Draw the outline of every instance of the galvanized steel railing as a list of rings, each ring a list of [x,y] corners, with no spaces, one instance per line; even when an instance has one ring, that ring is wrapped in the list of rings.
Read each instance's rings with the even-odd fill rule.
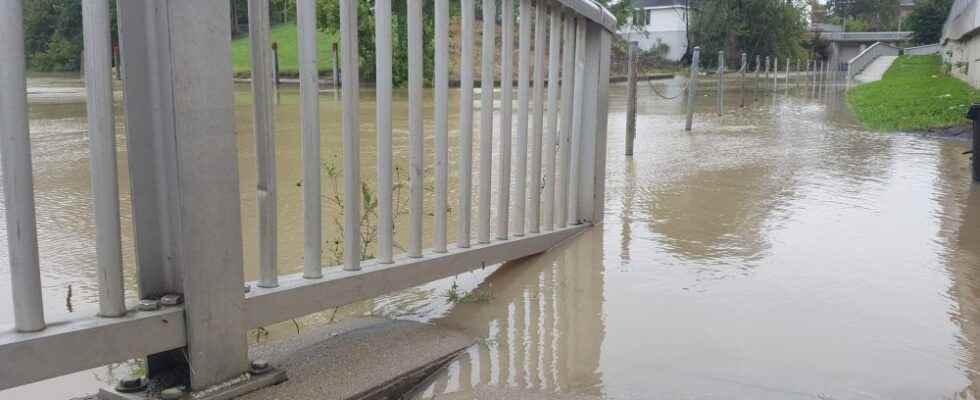
[[[434,238],[430,249],[423,250],[423,109],[419,101],[409,102],[410,195],[409,240],[406,255],[394,255],[392,199],[392,41],[390,0],[375,1],[379,228],[377,259],[362,262],[358,240],[345,241],[342,270],[324,271],[320,261],[322,224],[315,0],[296,0],[299,40],[304,229],[304,272],[281,277],[277,272],[277,197],[272,68],[269,41],[268,0],[249,0],[254,124],[258,170],[257,189],[260,279],[244,294],[237,147],[234,138],[228,1],[133,0],[118,3],[123,77],[140,299],[156,299],[166,293],[181,293],[185,304],[155,310],[152,300],[141,307],[125,304],[109,57],[109,16],[107,0],[83,0],[85,63],[100,298],[97,312],[46,319],[42,310],[42,289],[37,249],[26,98],[21,0],[0,3],[0,134],[16,326],[0,329],[0,389],[112,362],[183,348],[191,387],[196,390],[217,384],[248,370],[246,330],[417,285],[485,265],[539,253],[602,219],[610,47],[615,21],[607,11],[586,0],[518,0],[517,127],[512,126],[514,18],[511,0],[502,0],[501,110],[494,112],[496,1],[483,0],[482,69],[476,217],[470,213],[473,197],[473,112],[475,13],[473,0],[461,0],[461,54],[449,54],[449,0],[435,0],[434,96],[435,154]],[[353,0],[340,1],[344,218],[343,237],[359,238],[360,192],[357,3]],[[449,57],[460,57],[458,199],[449,200]],[[423,95],[422,1],[408,0],[409,98],[418,99]],[[498,167],[505,178],[497,182],[497,220],[491,221],[491,174]],[[456,202],[457,245],[448,246],[449,202]],[[501,134],[499,160],[491,160],[494,130]],[[512,130],[517,133],[514,153],[509,150]],[[475,225],[477,243],[470,242]]]
[[[865,49],[847,62],[847,74],[846,76],[848,80],[852,79],[878,58],[882,56],[896,56],[900,54],[900,49],[887,43],[877,42]]]

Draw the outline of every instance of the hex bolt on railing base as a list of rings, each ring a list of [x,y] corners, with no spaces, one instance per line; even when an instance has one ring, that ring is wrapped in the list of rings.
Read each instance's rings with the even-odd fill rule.
[[[267,362],[260,360],[256,360],[251,363],[249,372],[227,382],[198,392],[184,392],[176,399],[213,400],[229,400],[263,388],[281,383],[288,379],[285,370],[273,367]],[[169,388],[161,392],[152,393],[152,391],[128,392],[120,391],[117,386],[117,390],[101,388],[96,398],[100,400],[154,400],[174,397],[164,396],[163,392],[167,392],[171,389],[181,389],[179,388]],[[152,386],[152,382],[141,380],[144,388]]]

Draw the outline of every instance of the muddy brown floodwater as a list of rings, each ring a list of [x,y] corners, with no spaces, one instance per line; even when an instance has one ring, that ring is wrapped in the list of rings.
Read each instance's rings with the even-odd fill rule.
[[[630,159],[624,158],[625,86],[611,86],[605,223],[545,254],[465,274],[343,308],[339,316],[370,314],[431,322],[479,337],[479,342],[412,395],[417,398],[729,398],[906,399],[979,397],[977,342],[980,338],[980,191],[970,180],[967,142],[928,138],[917,134],[865,132],[849,117],[837,91],[818,93],[800,88],[759,97],[748,94],[743,108],[737,83],[729,85],[728,113],[718,116],[710,86],[701,92],[693,133],[684,132],[683,97],[665,101],[641,82],[636,154]],[[40,77],[31,80],[31,121],[46,312],[64,313],[66,287],[72,284],[75,303],[93,303],[96,298],[84,110],[76,77]],[[298,272],[302,255],[300,190],[291,184],[299,179],[298,100],[296,89],[282,88],[277,120],[280,185],[280,272]],[[236,95],[240,139],[246,279],[255,278],[254,162],[247,86]],[[0,399],[63,397],[84,393],[141,367],[132,362],[94,369],[0,393]],[[325,161],[339,148],[339,105],[328,92],[322,100]],[[121,184],[129,294],[136,293],[127,183]],[[0,325],[11,321],[9,277],[5,246],[0,246]],[[373,156],[373,92],[362,94],[363,152]],[[404,93],[395,100],[396,134],[404,136],[406,101]],[[329,311],[299,319],[298,326],[325,323],[335,316]],[[682,81],[659,82],[661,94],[671,95],[681,89]],[[125,143],[120,129],[120,178],[126,183]],[[272,335],[296,334],[293,323],[269,327]],[[373,176],[373,158],[367,157],[364,176]],[[462,301],[448,302],[449,291],[464,296]],[[395,148],[404,163],[404,137]]]

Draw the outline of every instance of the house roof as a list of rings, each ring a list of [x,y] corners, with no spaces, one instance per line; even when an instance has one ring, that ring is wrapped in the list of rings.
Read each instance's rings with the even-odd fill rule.
[[[688,0],[632,0],[633,8],[646,8],[659,7],[686,6]]]

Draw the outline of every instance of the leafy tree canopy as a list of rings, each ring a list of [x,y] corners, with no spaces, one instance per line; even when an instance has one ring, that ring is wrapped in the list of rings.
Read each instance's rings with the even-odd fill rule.
[[[912,41],[917,44],[929,44],[938,43],[941,38],[943,26],[950,10],[952,5],[952,0],[921,0],[914,8],[911,13],[907,18],[906,25],[913,33]]]
[[[710,65],[715,63],[716,57],[711,56],[723,49],[730,63],[739,61],[741,52],[746,52],[752,58],[755,54],[771,55],[784,59],[804,56],[804,48],[802,39],[807,28],[805,13],[806,4],[802,1],[742,0],[715,0],[701,2],[691,13],[690,43],[701,47],[703,64]]]

